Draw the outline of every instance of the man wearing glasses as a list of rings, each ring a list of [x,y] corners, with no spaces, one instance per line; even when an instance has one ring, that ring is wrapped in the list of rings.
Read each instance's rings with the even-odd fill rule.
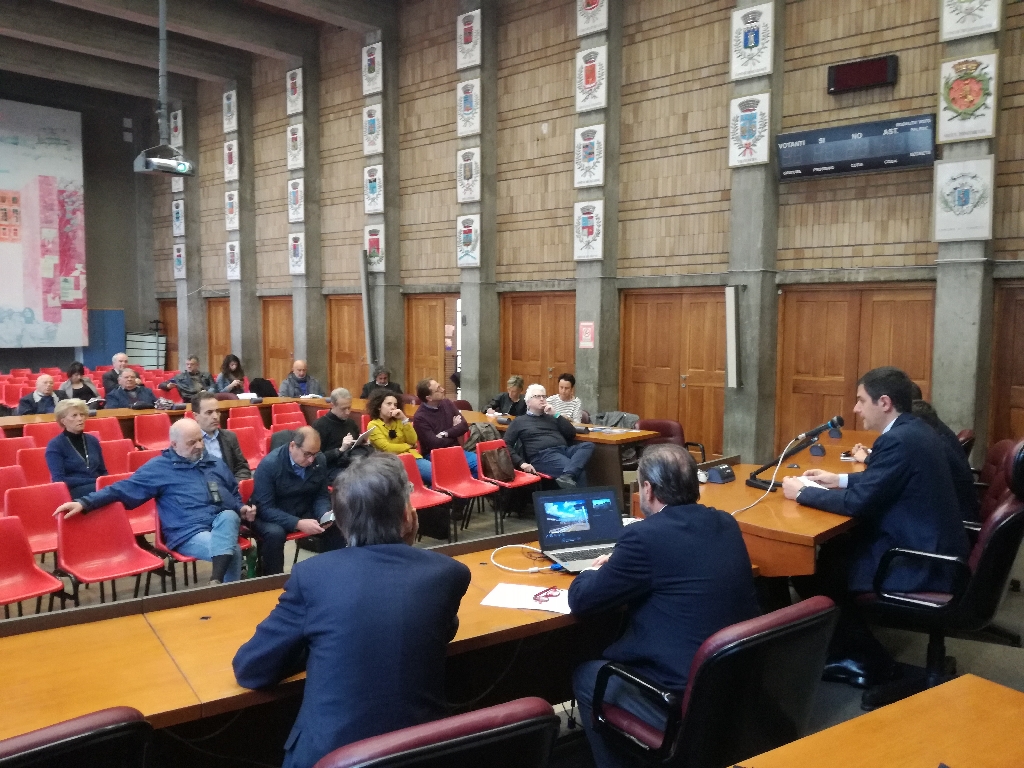
[[[251,527],[258,539],[264,575],[281,574],[284,568],[284,545],[287,534],[298,532],[318,537],[317,549],[321,551],[332,550],[344,547],[344,541],[338,529],[329,523],[324,527],[319,523],[331,509],[328,487],[329,475],[324,455],[320,451],[320,436],[312,427],[304,426],[295,431],[290,442],[273,450],[261,461],[256,470],[253,494],[251,500],[258,511]]]

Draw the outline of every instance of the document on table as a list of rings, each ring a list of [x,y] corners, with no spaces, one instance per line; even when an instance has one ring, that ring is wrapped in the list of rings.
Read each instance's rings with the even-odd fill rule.
[[[500,583],[480,602],[485,606],[546,611],[569,615],[568,590],[555,588],[539,589],[535,586]]]
[[[820,484],[805,476],[798,476],[797,479],[800,480],[803,486],[808,487],[817,488],[827,490],[827,488]]]

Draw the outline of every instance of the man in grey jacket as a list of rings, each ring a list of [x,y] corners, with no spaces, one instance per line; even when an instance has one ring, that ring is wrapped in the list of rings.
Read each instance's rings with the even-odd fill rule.
[[[307,366],[305,360],[294,360],[291,374],[282,382],[279,392],[279,396],[296,398],[308,395],[324,396],[325,392],[318,380],[308,374]]]
[[[216,391],[213,379],[209,373],[201,372],[199,358],[191,354],[186,361],[186,369],[167,381],[160,384],[158,388],[165,391],[169,390],[172,385],[176,387],[183,401],[189,401],[202,391]]]

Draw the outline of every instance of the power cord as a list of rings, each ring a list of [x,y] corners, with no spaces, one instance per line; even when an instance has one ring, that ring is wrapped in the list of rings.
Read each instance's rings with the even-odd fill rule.
[[[517,573],[537,573],[548,570],[557,571],[563,570],[562,566],[557,563],[545,566],[538,566],[525,569],[514,568],[500,564],[495,560],[495,556],[499,551],[512,548],[522,549],[541,554],[543,557],[543,552],[539,549],[531,546],[519,544],[503,545],[493,550],[490,556],[490,562],[498,568],[507,571]]]
[[[797,442],[797,438],[793,438],[787,445],[781,453],[769,484],[763,495],[751,504],[743,508],[730,513],[733,516],[750,509],[755,506],[768,496],[774,486],[777,474],[783,462],[786,458],[786,453],[793,444]]]

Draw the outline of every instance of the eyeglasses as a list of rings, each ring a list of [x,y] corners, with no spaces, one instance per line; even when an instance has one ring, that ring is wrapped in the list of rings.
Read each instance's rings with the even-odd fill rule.
[[[304,459],[313,459],[320,452],[310,452],[300,448],[300,451]]]
[[[533,600],[541,604],[545,603],[554,598],[557,598],[561,593],[561,589],[554,587],[550,587],[534,595]]]

